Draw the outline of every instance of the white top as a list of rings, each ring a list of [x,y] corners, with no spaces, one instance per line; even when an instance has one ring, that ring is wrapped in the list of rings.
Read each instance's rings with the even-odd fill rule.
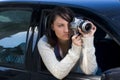
[[[38,49],[42,59],[44,63],[47,68],[53,75],[54,76],[59,79],[62,79],[68,75],[71,70],[75,67],[76,63],[79,63],[79,66],[82,72],[86,74],[95,74],[97,70],[98,66],[97,65],[95,53],[95,49],[93,43],[93,41],[94,37],[85,38],[81,38],[83,39],[83,45],[82,47],[74,45],[73,43],[72,46],[68,51],[68,52],[64,58],[60,61],[58,61],[56,57],[54,52],[54,48],[50,46],[51,45],[47,43],[48,41],[47,42],[47,37],[45,35],[39,40],[38,45]]]

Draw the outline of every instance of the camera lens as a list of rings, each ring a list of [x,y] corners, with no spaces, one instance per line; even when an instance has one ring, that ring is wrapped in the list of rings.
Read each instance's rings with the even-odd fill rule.
[[[81,28],[82,30],[82,31],[87,33],[88,32],[90,31],[92,27],[91,23],[90,23],[86,21],[82,24]]]
[[[70,24],[72,30],[75,30],[73,31],[77,33],[78,31],[78,27],[85,33],[87,33],[91,30],[92,26],[92,24],[87,20],[85,20],[78,18],[75,17],[71,23]]]
[[[88,31],[91,29],[91,24],[89,22],[87,25],[86,23],[85,30]]]

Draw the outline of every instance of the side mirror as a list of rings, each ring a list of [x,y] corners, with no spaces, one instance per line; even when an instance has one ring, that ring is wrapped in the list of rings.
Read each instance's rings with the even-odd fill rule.
[[[120,67],[116,68],[113,68],[108,70],[104,72],[103,73],[101,79],[102,80],[120,80]]]

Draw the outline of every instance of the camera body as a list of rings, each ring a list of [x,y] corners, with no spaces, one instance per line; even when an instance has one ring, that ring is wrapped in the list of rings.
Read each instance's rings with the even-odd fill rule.
[[[72,29],[76,34],[78,30],[78,26],[84,33],[87,33],[91,30],[92,26],[92,25],[89,21],[85,20],[81,19],[83,18],[78,18],[76,16],[70,24],[71,29]]]

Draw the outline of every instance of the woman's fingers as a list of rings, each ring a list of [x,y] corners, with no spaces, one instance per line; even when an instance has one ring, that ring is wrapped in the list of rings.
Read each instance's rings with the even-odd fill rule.
[[[78,46],[81,46],[82,44],[81,36],[79,35],[74,35],[72,38],[72,43],[73,43]]]

